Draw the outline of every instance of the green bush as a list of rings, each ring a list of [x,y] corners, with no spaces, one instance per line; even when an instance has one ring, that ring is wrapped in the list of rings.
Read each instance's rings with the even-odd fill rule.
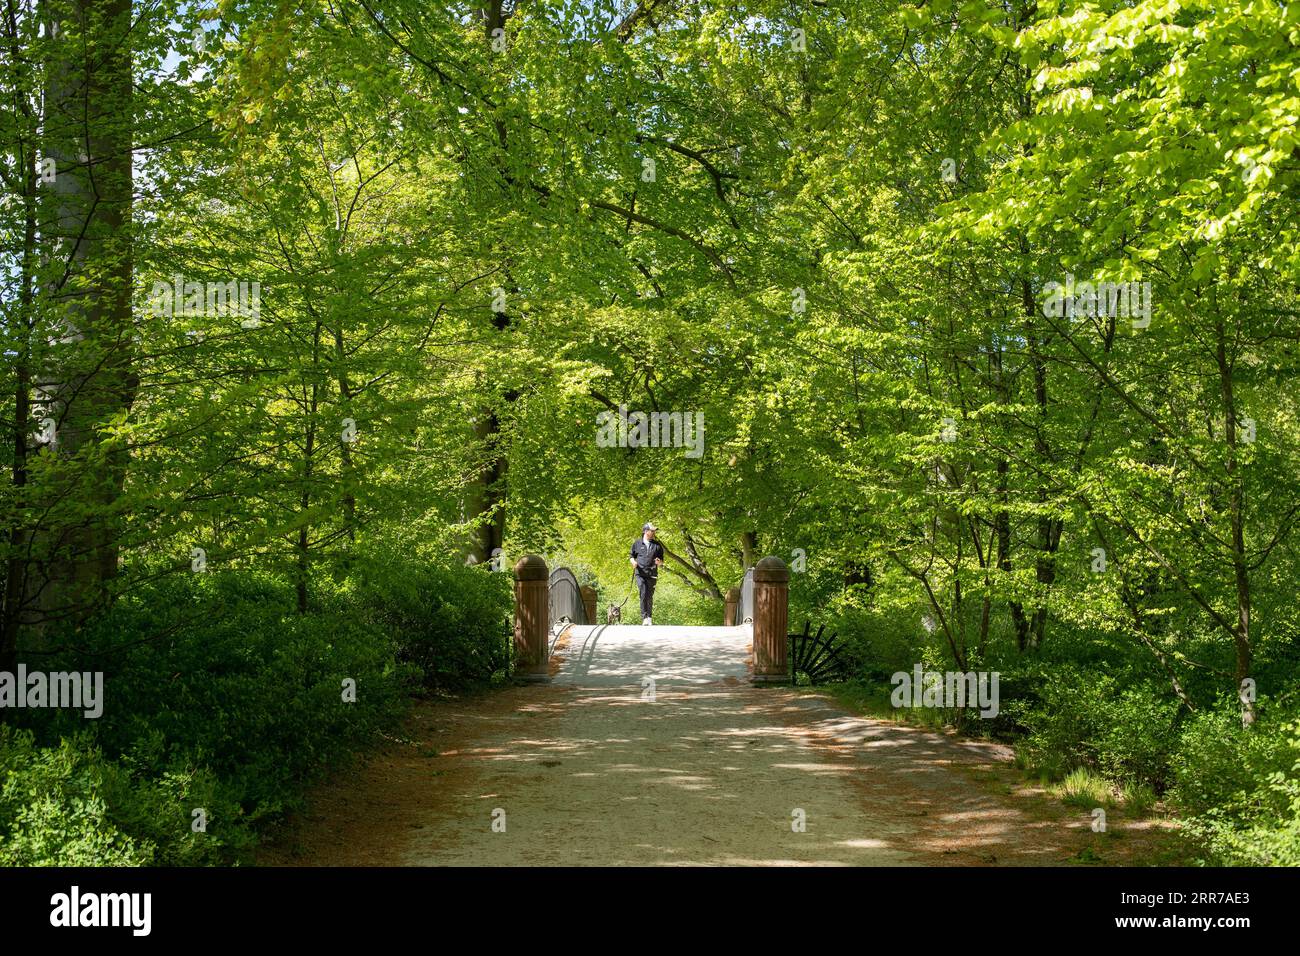
[[[0,726],[0,865],[17,866],[48,865],[73,866],[188,865],[215,863],[247,847],[252,839],[243,828],[216,828],[208,834],[192,832],[191,809],[200,807],[217,819],[238,809],[217,795],[217,783],[209,771],[168,771],[155,778],[133,775],[127,765],[106,759],[85,733],[46,749],[36,746],[33,733]]]
[[[1188,830],[1203,842],[1210,863],[1219,865],[1274,866],[1300,866],[1300,721],[1283,726],[1226,732],[1212,743],[1210,737],[1200,732],[1188,743],[1180,764],[1179,798],[1201,811],[1189,818]],[[1238,744],[1239,763],[1232,768],[1221,761],[1233,748],[1232,743]],[[1208,718],[1198,730],[1208,730],[1216,721]],[[1282,769],[1267,769],[1281,763]]]
[[[1091,768],[1118,784],[1142,784],[1160,794],[1169,784],[1169,762],[1177,739],[1178,702],[1163,696],[1153,687],[1141,684],[1123,686],[1115,677],[1058,665],[1045,675],[1037,690],[1036,702],[1012,701],[1007,708],[1029,732],[1018,751],[1023,762],[1057,780],[1075,768]]]
[[[42,661],[42,669],[104,671],[103,716],[91,721],[72,711],[20,711],[10,717],[26,721],[26,732],[7,727],[0,759],[0,851],[7,862],[189,865],[241,859],[256,844],[260,830],[300,805],[305,787],[330,767],[344,762],[396,722],[422,675],[397,659],[420,619],[412,617],[405,630],[382,627],[346,589],[326,596],[306,614],[296,614],[292,588],[270,576],[242,571],[165,578],[139,589],[89,625],[57,643],[69,649]],[[194,833],[192,812],[201,807],[207,818],[207,832]],[[355,703],[344,699],[344,680],[355,682]]]
[[[1239,709],[1235,701],[1224,701],[1217,707],[1197,713],[1186,721],[1171,762],[1173,782],[1169,796],[1180,809],[1191,815],[1200,815],[1217,808],[1229,818],[1236,816],[1244,818],[1260,805],[1263,784],[1271,775],[1291,769],[1290,741],[1277,719],[1265,713],[1256,724],[1247,729],[1242,727]],[[1279,812],[1287,805],[1284,800],[1264,799],[1272,812]]]
[[[105,794],[120,791],[120,769],[102,757],[82,740],[65,740],[53,748],[37,748],[31,732],[0,728],[0,864],[11,866],[54,865],[146,865],[153,862],[155,846],[120,830]]]
[[[510,664],[513,604],[512,575],[479,567],[410,563],[401,565],[377,564],[369,567],[358,589],[359,601],[368,622],[395,640],[397,659],[419,669],[425,689],[460,688],[504,675]]]
[[[886,681],[897,671],[909,672],[920,658],[915,636],[919,631],[919,622],[908,616],[898,613],[888,613],[843,602],[832,609],[832,619],[826,623],[826,634],[835,633],[854,672],[864,678]],[[813,631],[819,625],[814,614]],[[802,621],[798,621],[797,629],[802,630]],[[792,630],[797,628],[792,618]]]
[[[410,673],[397,664],[395,640],[357,615],[333,607],[298,616],[288,588],[258,574],[230,572],[169,579],[117,607],[79,635],[79,660],[68,660],[66,666],[92,670],[86,656],[105,662],[105,713],[96,723],[97,740],[110,755],[133,754],[137,763],[161,772],[177,760],[211,768],[229,789],[251,822],[281,814],[304,784],[326,766],[361,748],[402,713]],[[343,702],[343,680],[356,681],[356,704]]]

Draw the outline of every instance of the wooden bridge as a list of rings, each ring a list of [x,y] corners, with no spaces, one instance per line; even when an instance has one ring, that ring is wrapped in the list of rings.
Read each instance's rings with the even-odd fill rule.
[[[765,557],[747,571],[741,586],[727,592],[724,626],[612,625],[599,622],[595,589],[581,586],[569,568],[549,569],[541,556],[525,555],[515,566],[515,610],[514,639],[521,680],[542,682],[551,681],[589,684],[630,683],[650,675],[669,682],[702,682],[739,678],[758,684],[789,683],[806,655],[806,646],[815,640],[832,662],[837,651],[819,635],[788,633],[789,570],[776,556]]]

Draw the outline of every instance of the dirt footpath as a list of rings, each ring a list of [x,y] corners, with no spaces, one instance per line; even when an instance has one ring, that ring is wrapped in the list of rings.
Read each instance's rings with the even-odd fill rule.
[[[512,688],[486,696],[417,705],[403,737],[360,768],[317,789],[311,807],[260,860],[265,865],[1059,865],[1082,861],[1107,864],[1144,863],[1162,840],[1158,827],[1125,821],[1111,810],[1107,834],[1092,833],[1088,811],[1070,807],[1022,783],[1008,749],[848,715],[827,698],[786,689],[758,689],[731,675],[718,681],[662,682],[649,700],[639,684],[591,687],[572,682]]]

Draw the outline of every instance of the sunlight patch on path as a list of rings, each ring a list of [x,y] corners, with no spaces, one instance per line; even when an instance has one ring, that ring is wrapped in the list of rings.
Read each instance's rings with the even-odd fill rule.
[[[808,731],[773,720],[772,707],[781,692],[715,684],[707,687],[680,687],[643,701],[638,685],[615,691],[608,688],[537,688],[538,693],[564,693],[570,698],[565,712],[548,725],[548,737],[541,741],[522,727],[511,740],[458,755],[468,773],[455,775],[461,785],[439,798],[454,817],[418,834],[402,862],[410,864],[497,865],[895,865],[909,863],[907,829],[867,813],[851,778],[857,769],[813,746]],[[491,832],[491,813],[498,808],[505,812],[506,832]],[[807,818],[806,832],[795,832],[791,825],[797,809]]]
[[[748,678],[752,628],[748,625],[733,627],[696,627],[621,625],[572,625],[569,630],[567,645],[560,654],[563,659],[552,680],[559,684],[593,687],[640,686],[642,679],[652,678],[658,686],[697,685],[727,679],[744,680]]]

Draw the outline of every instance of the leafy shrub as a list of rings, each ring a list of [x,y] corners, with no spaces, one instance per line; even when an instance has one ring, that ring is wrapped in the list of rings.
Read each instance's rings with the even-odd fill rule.
[[[920,624],[911,617],[898,613],[887,613],[863,607],[846,604],[835,609],[833,621],[827,623],[827,636],[836,633],[848,660],[856,673],[863,677],[886,681],[897,671],[911,671],[914,664],[920,659],[915,636]],[[818,625],[814,616],[813,629]]]
[[[119,791],[119,769],[88,747],[84,740],[63,740],[57,748],[36,748],[32,732],[0,727],[0,864],[12,866],[35,865],[146,865],[153,862],[154,845],[123,832],[114,822],[105,791]]]
[[[1260,805],[1262,784],[1273,774],[1290,770],[1292,759],[1288,738],[1276,718],[1265,715],[1252,727],[1243,729],[1236,701],[1225,701],[1217,707],[1194,715],[1186,721],[1171,762],[1172,784],[1170,797],[1180,809],[1192,815],[1199,815],[1217,807],[1228,817],[1247,815]],[[1286,800],[1264,799],[1272,812],[1280,812],[1286,805]]]
[[[20,866],[41,865],[79,866],[100,865],[190,865],[219,862],[225,853],[245,849],[252,840],[242,828],[217,828],[208,834],[192,832],[190,810],[199,806],[218,819],[236,808],[218,796],[216,781],[208,771],[168,771],[155,778],[133,775],[126,765],[106,759],[86,734],[64,739],[55,747],[37,747],[32,732],[0,726],[0,865]]]
[[[1067,666],[1057,666],[1038,688],[1036,703],[1014,702],[1010,709],[1017,712],[1019,721],[1029,730],[1019,752],[1024,762],[1056,779],[1078,767],[1092,768],[1114,782],[1144,784],[1159,793],[1168,785],[1170,756],[1177,739],[1174,730],[1179,706],[1147,685],[1123,686],[1110,675],[1083,672]]]
[[[456,688],[487,681],[505,672],[510,662],[513,605],[512,578],[508,573],[494,573],[480,567],[408,563],[396,568],[391,565],[371,566],[359,588],[359,600],[369,623],[395,639],[397,659],[419,668],[425,689]]]
[[[1285,766],[1247,779],[1239,771],[1231,773],[1231,783],[1215,779],[1208,788],[1200,785],[1197,771],[1213,773],[1225,769],[1218,762],[1228,748],[1208,746],[1209,741],[1199,732],[1180,765],[1179,798],[1201,804],[1202,812],[1190,818],[1187,828],[1204,843],[1210,862],[1221,865],[1247,865],[1300,866],[1300,721],[1268,731],[1257,726],[1230,736],[1243,746],[1241,765],[1251,767],[1255,775],[1280,762]],[[1208,719],[1202,723],[1207,726],[1215,722]]]
[[[105,714],[96,724],[98,742],[112,755],[133,753],[138,763],[161,772],[177,760],[211,768],[230,788],[251,822],[283,812],[290,796],[324,767],[361,748],[403,711],[405,674],[395,660],[395,641],[357,614],[331,609],[305,615],[293,614],[290,590],[258,574],[231,572],[221,574],[169,579],[106,615],[80,635],[80,656],[101,659],[105,670]],[[356,681],[357,703],[342,701],[343,680]]]
[[[292,589],[270,577],[249,572],[167,577],[139,590],[62,644],[67,649],[42,662],[43,669],[104,671],[104,716],[90,722],[74,711],[21,711],[30,732],[3,737],[5,754],[0,760],[0,833],[5,859],[27,863],[194,864],[241,858],[257,841],[257,830],[300,805],[304,787],[330,766],[346,761],[399,719],[419,675],[397,659],[401,639],[346,603],[347,593],[333,595],[307,615],[294,614]],[[202,807],[209,822],[205,834],[191,831],[191,812]],[[344,679],[355,681],[356,703],[343,700]]]

